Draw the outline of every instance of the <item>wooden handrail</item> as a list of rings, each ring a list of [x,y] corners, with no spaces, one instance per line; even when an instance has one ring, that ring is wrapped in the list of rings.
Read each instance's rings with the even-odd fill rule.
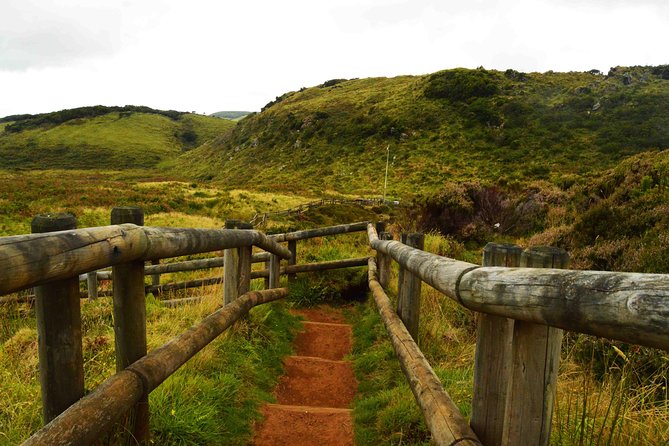
[[[255,291],[244,294],[232,303],[218,310],[185,332],[133,363],[126,369],[109,378],[92,392],[74,404],[24,442],[23,446],[65,444],[87,445],[99,441],[99,436],[111,429],[118,418],[122,416],[144,395],[152,391],[189,359],[212,341],[254,306],[284,298],[289,291],[285,288],[277,288],[271,290]],[[95,422],[82,422],[82,420],[95,420]]]
[[[301,240],[317,237],[341,234],[355,232],[364,232],[366,229],[369,222],[357,222],[359,223],[354,223],[318,228],[279,234],[270,235],[267,237],[277,242]]]
[[[439,446],[457,445],[468,446],[481,445],[476,435],[471,429],[448,394],[443,388],[439,379],[436,375],[391,305],[390,301],[377,280],[376,259],[368,258],[368,282],[374,297],[376,304],[402,368],[416,400],[422,412],[432,436],[432,441]]]
[[[391,257],[426,283],[471,310],[509,318],[548,325],[569,330],[651,347],[669,350],[669,275],[551,269],[484,267],[439,256],[415,249],[395,241],[379,240],[374,227],[371,223],[368,227],[368,235],[371,247]]]
[[[3,279],[0,283],[0,294],[6,294],[52,281],[76,276],[91,271],[136,260],[150,260],[254,245],[285,259],[290,258],[290,251],[262,233],[254,230],[169,228],[142,227],[130,224],[7,237],[0,238],[0,268],[3,272]]]

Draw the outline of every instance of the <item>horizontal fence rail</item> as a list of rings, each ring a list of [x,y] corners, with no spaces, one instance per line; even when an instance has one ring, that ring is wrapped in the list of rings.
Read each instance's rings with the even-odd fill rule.
[[[254,245],[284,259],[292,257],[290,251],[256,230],[168,228],[143,227],[130,224],[7,237],[0,238],[0,266],[5,272],[0,287],[0,294],[6,294],[54,280],[74,277],[87,272],[137,260],[153,260]]]
[[[368,222],[360,222],[326,227],[297,231],[280,234],[269,235],[268,238],[277,242],[295,241],[318,237],[357,232],[363,232],[367,230]]]
[[[256,213],[250,222],[253,225],[264,224],[269,217],[274,216],[287,216],[300,214],[312,208],[326,205],[347,204],[351,204],[361,206],[366,206],[382,204],[397,205],[398,201],[385,200],[381,198],[359,198],[357,199],[324,199],[298,205],[298,206],[284,210],[264,213]]]
[[[401,365],[403,371],[422,412],[432,436],[432,441],[437,445],[454,445],[481,446],[481,443],[447,393],[443,388],[440,381],[421,352],[416,343],[392,307],[390,301],[378,281],[376,262],[375,258],[369,258],[368,282],[377,306]]]
[[[661,274],[651,274],[523,268],[484,267],[439,256],[409,247],[397,241],[380,240],[373,225],[369,224],[368,231],[370,245],[376,250],[390,256],[402,266],[425,282],[465,307],[474,311],[557,327],[572,331],[599,336],[651,347],[669,350],[669,276]]]

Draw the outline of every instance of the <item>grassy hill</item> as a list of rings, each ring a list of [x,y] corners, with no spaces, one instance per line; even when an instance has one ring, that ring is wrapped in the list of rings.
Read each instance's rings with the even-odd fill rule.
[[[96,106],[38,115],[9,116],[0,121],[0,168],[118,169],[127,168],[154,167],[161,162],[178,156],[227,131],[236,124],[230,121],[188,113],[152,110],[146,107],[106,107]]]
[[[387,145],[390,149],[389,193],[398,196],[432,192],[446,182],[476,179],[507,183],[531,179],[546,179],[556,183],[571,175],[586,175],[615,166],[617,162],[636,153],[669,147],[669,67],[617,67],[605,75],[599,72],[543,73],[456,69],[420,76],[329,81],[318,86],[284,94],[264,107],[262,112],[248,116],[231,132],[183,156],[175,165],[198,179],[215,179],[242,187],[318,191],[333,189],[342,192],[381,194]]]
[[[238,120],[252,113],[247,111],[220,111],[211,114],[210,116],[226,119],[233,120]]]

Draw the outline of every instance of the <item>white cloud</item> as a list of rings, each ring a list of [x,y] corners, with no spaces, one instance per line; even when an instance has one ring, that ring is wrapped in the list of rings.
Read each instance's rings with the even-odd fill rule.
[[[32,113],[93,104],[117,105],[132,104],[206,112],[228,109],[258,110],[277,95],[334,78],[384,76],[425,73],[458,66],[535,71],[604,70],[617,65],[669,63],[663,46],[669,39],[668,7],[661,0],[622,1],[582,0],[341,0],[331,3],[302,0],[247,0],[240,2],[205,0],[150,0],[134,1],[108,0],[1,0],[0,15],[0,114]]]

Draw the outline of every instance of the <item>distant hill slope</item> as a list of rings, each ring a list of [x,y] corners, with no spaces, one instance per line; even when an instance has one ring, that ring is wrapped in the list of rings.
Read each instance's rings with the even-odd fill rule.
[[[242,118],[252,113],[253,112],[245,111],[221,111],[213,113],[210,116],[227,119],[233,120],[237,120]]]
[[[0,168],[63,168],[68,169],[153,167],[164,161],[171,159],[208,141],[233,128],[236,124],[230,121],[182,112],[153,110],[147,107],[109,107],[95,106],[38,115],[25,115],[3,118],[0,122]]]
[[[182,156],[175,166],[199,178],[210,178],[245,187],[318,191],[330,188],[346,192],[378,194],[382,192],[387,146],[390,146],[389,195],[402,195],[433,190],[448,181],[476,178],[511,183],[531,178],[559,180],[564,175],[590,173],[611,167],[626,157],[639,152],[669,147],[669,66],[655,67],[620,67],[612,69],[607,75],[597,72],[548,73],[455,69],[422,76],[329,81],[319,86],[285,94],[268,104],[261,113],[247,117],[231,132]]]

